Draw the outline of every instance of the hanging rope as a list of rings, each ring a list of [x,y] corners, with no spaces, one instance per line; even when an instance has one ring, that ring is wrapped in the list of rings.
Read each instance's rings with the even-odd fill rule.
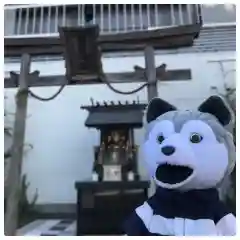
[[[130,95],[136,93],[140,91],[145,87],[149,85],[149,83],[145,83],[141,85],[141,86],[136,89],[129,91],[122,91],[117,89],[112,86],[105,76],[102,76],[101,79],[110,89],[116,93],[124,95]],[[40,96],[39,96],[34,93],[29,89],[28,91],[29,95],[38,100],[43,101],[49,101],[54,99],[62,92],[64,88],[64,87],[68,84],[64,83],[55,94],[54,94],[50,97],[44,98]],[[156,81],[157,83],[157,78]],[[155,84],[154,82],[153,84]]]
[[[64,85],[62,85],[56,93],[50,97],[46,98],[41,97],[32,92],[30,89],[28,91],[29,95],[38,100],[43,101],[49,101],[55,99],[62,91],[66,85],[65,83]]]
[[[103,80],[104,84],[105,82],[106,84],[110,89],[116,93],[124,95],[130,95],[138,92],[144,88],[145,87],[149,85],[149,83],[145,83],[136,89],[135,89],[131,91],[121,91],[113,87],[109,82],[105,76],[104,76],[100,79]],[[157,78],[156,81],[157,83]]]

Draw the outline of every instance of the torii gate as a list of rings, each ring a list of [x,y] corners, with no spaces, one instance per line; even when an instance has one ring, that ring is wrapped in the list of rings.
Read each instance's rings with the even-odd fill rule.
[[[161,79],[168,76],[165,63],[156,69],[155,62],[154,47],[163,48],[170,48],[193,45],[194,38],[198,36],[202,22],[201,21],[185,27],[181,26],[167,29],[159,29],[155,30],[116,34],[111,38],[113,42],[109,42],[109,35],[103,36],[98,40],[99,31],[98,26],[77,27],[63,28],[60,29],[60,39],[62,39],[65,45],[65,51],[66,75],[69,82],[74,81],[84,80],[88,81],[90,75],[90,78],[96,78],[100,81],[104,81],[109,85],[107,77],[103,72],[101,61],[101,52],[100,47],[110,44],[114,44],[119,45],[119,41],[124,44],[126,49],[128,45],[137,45],[139,49],[144,49],[145,64],[145,68],[135,66],[135,74],[140,78],[145,77],[147,81],[141,88],[146,86],[148,90],[148,101],[157,96],[157,78]],[[25,129],[25,123],[27,108],[27,99],[29,91],[29,79],[37,76],[36,72],[30,74],[30,55],[27,53],[22,56],[20,74],[11,75],[18,78],[19,88],[16,98],[16,112],[14,128],[12,152],[10,167],[9,191],[8,192],[5,222],[4,226],[5,235],[12,236],[16,234],[17,224],[19,192],[20,187],[19,184],[21,176],[21,169],[23,153],[23,148]],[[131,93],[122,93],[126,95]]]

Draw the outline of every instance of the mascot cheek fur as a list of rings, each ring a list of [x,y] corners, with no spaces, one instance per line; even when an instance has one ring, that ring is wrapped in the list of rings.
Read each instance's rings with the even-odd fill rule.
[[[231,122],[232,118],[231,112],[221,97],[217,96],[211,96],[199,106],[198,110],[186,111],[182,111],[178,110],[172,105],[162,99],[156,98],[151,101],[148,106],[146,115],[147,119],[146,134],[145,140],[141,148],[142,153],[151,178],[153,178],[157,186],[156,193],[133,212],[124,225],[126,235],[133,235],[184,236],[231,236],[236,234],[236,220],[232,213],[229,212],[224,204],[220,201],[217,189],[226,176],[230,174],[233,168],[235,161],[235,147],[232,138],[225,127]]]

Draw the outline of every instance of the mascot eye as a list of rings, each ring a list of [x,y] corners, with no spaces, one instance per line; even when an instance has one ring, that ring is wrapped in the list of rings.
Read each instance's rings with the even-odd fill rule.
[[[196,133],[193,133],[190,138],[190,141],[193,143],[197,143],[201,142],[203,138],[200,134]]]
[[[160,145],[164,140],[165,139],[163,135],[158,135],[157,140]]]

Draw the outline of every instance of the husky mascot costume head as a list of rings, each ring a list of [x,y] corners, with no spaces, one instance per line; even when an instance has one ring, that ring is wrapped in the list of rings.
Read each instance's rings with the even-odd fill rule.
[[[126,235],[133,235],[184,236],[231,236],[236,234],[236,220],[233,214],[230,213],[224,203],[219,200],[218,187],[222,182],[232,171],[235,163],[235,148],[232,135],[224,128],[232,122],[232,116],[231,112],[220,96],[211,96],[199,106],[197,110],[185,111],[178,110],[170,104],[158,98],[154,98],[148,105],[146,116],[147,117],[146,136],[142,147],[143,155],[151,177],[154,181],[157,187],[155,194],[135,210],[126,222],[124,227]]]

